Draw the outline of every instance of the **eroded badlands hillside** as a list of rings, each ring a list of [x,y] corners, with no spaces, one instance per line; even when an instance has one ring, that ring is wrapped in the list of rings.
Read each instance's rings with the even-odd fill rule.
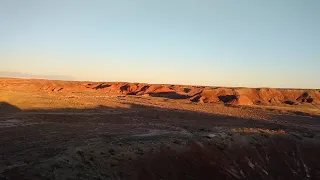
[[[279,106],[284,105],[304,105],[315,106],[320,105],[320,90],[312,89],[286,89],[264,88],[237,88],[217,87],[193,86],[158,84],[133,83],[119,82],[90,82],[68,81],[58,81],[34,79],[22,79],[0,78],[0,88],[5,89],[17,89],[36,90],[52,92],[90,92],[94,91],[109,94],[140,95],[156,97],[163,97],[173,99],[187,99],[194,102],[209,103],[221,103],[235,105],[275,105]]]

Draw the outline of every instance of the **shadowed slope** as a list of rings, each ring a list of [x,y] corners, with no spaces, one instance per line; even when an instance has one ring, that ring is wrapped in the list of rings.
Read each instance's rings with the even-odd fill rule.
[[[6,102],[0,102],[0,113],[12,113],[21,111],[21,109],[17,107]]]

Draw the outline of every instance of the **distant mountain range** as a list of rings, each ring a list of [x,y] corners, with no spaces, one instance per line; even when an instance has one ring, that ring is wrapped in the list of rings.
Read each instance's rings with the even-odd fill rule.
[[[16,72],[0,71],[0,77],[4,77],[21,78],[30,78],[41,79],[58,80],[75,80],[75,77],[74,77],[70,75],[52,75],[36,74],[32,74],[26,73]]]

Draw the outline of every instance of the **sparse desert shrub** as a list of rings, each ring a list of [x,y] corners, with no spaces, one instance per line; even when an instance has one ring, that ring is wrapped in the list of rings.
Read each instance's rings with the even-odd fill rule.
[[[320,152],[320,146],[316,144],[297,141],[289,138],[277,137],[278,138],[269,139],[253,146],[248,144],[244,145],[234,144],[226,149],[221,149],[214,145],[209,145],[198,143],[193,143],[187,150],[178,152],[173,150],[164,149],[140,161],[134,166],[138,168],[134,176],[131,177],[134,179],[208,179],[320,179],[320,163],[318,160],[320,156],[317,152]]]

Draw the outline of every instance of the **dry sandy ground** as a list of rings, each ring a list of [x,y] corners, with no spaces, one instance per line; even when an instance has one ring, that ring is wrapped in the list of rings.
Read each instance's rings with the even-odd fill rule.
[[[0,179],[181,179],[320,179],[320,147],[319,142],[320,123],[319,108],[315,106],[294,106],[233,106],[228,104],[192,102],[188,99],[175,99],[163,97],[154,97],[143,95],[125,95],[113,94],[97,91],[65,91],[40,91],[36,89],[10,88],[1,87],[0,92]]]

